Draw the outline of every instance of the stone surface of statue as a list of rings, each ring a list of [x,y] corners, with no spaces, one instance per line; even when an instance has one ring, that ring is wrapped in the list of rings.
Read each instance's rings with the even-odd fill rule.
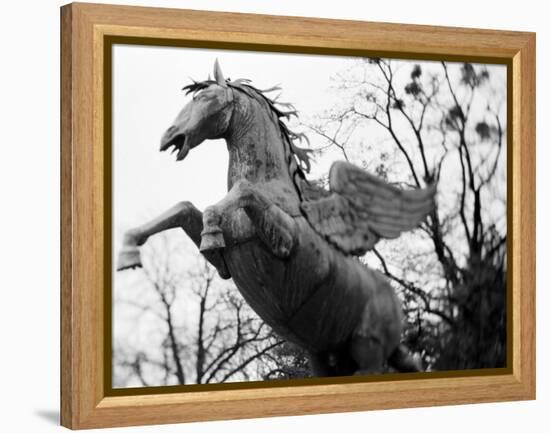
[[[226,81],[216,61],[213,79],[193,83],[183,88],[194,97],[182,110],[162,138],[160,151],[174,150],[178,161],[183,160],[191,149],[208,139],[224,138],[229,152],[228,193],[222,200],[201,212],[188,202],[179,203],[151,222],[127,232],[117,265],[119,270],[141,266],[139,248],[151,235],[173,228],[182,228],[224,279],[231,277],[251,308],[282,337],[299,345],[309,353],[314,374],[320,376],[380,373],[387,362],[399,371],[418,371],[421,367],[400,342],[403,316],[400,301],[383,275],[361,263],[357,258],[373,248],[381,238],[391,239],[418,226],[434,209],[435,182],[424,189],[407,190],[399,189],[347,162],[335,162],[330,169],[328,191],[306,180],[305,172],[309,171],[309,152],[294,144],[303,137],[289,130],[283,119],[296,114],[292,105],[277,103],[266,96],[269,90],[258,90],[247,80]]]

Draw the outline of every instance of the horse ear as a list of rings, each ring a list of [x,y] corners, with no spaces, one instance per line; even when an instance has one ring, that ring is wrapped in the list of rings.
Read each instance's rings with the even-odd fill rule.
[[[215,60],[214,69],[214,78],[218,85],[222,86],[223,87],[227,87],[227,84],[222,72],[219,64],[218,59]]]

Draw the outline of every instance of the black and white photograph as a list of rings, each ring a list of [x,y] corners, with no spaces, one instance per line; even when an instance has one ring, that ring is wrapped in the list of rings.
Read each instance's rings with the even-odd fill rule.
[[[3,408],[0,431],[52,433],[73,430],[144,433],[356,433],[474,433],[490,429],[500,433],[536,432],[548,422],[550,345],[546,343],[550,320],[545,264],[550,262],[547,186],[550,182],[549,109],[550,31],[544,2],[394,0],[390,2],[245,0],[32,0],[2,3],[2,169],[2,336]]]
[[[357,376],[358,380],[384,374],[468,371],[507,368],[507,244],[508,86],[506,65],[451,61],[281,53],[115,44],[112,53],[112,389]]]

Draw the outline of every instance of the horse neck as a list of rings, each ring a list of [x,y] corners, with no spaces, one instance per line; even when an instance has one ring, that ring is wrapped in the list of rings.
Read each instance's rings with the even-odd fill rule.
[[[226,135],[226,139],[229,153],[228,190],[238,180],[245,179],[252,183],[265,183],[273,181],[292,183],[288,163],[288,144],[284,140],[277,119],[271,110],[258,101],[240,94],[235,99],[235,105],[231,121]]]

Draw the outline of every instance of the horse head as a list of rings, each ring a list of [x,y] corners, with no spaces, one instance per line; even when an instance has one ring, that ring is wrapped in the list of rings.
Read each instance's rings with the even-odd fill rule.
[[[183,88],[188,94],[193,93],[192,100],[187,103],[177,116],[174,122],[166,131],[161,140],[160,151],[165,151],[173,146],[173,152],[178,151],[176,158],[179,161],[184,159],[190,150],[208,139],[214,139],[221,138],[228,128],[232,113],[233,91],[227,84],[217,60],[214,66],[214,80],[208,80],[201,82],[195,82]]]

